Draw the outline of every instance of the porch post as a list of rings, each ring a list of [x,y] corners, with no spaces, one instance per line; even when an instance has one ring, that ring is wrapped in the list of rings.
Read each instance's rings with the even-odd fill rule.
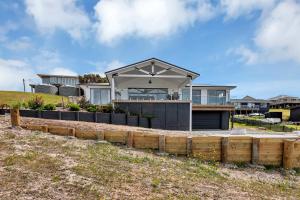
[[[192,131],[192,77],[188,77],[190,78],[190,117],[189,130]]]
[[[115,99],[115,83],[114,76],[113,74],[111,81],[111,100],[113,108],[114,108],[114,102],[113,102]]]

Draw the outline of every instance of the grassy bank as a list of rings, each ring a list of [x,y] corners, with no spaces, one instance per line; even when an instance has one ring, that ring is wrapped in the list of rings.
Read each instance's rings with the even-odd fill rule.
[[[158,156],[147,150],[143,151],[129,149],[123,146],[115,146],[105,142],[100,142],[74,139],[66,137],[49,135],[40,132],[3,128],[8,126],[8,121],[0,123],[0,189],[0,199],[105,199],[270,199],[296,199],[300,198],[299,177],[295,175],[282,175],[278,170],[270,171],[251,168],[227,168],[217,163],[205,163],[200,160],[191,158],[170,156]]]
[[[54,104],[61,103],[63,98],[64,102],[67,102],[68,99],[69,98],[60,96],[47,94],[37,93],[24,92],[12,91],[0,91],[0,104],[7,104],[9,105],[14,104],[20,102],[26,102],[36,96],[42,96],[45,102],[45,104],[53,103]]]

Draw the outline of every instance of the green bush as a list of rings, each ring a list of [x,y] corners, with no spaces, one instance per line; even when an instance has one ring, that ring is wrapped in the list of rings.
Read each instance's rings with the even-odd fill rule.
[[[89,112],[97,112],[98,111],[98,107],[95,105],[91,105],[93,104],[90,105],[85,109]]]
[[[56,106],[53,104],[46,104],[43,109],[46,110],[50,110],[51,111],[56,110]]]
[[[40,96],[36,96],[36,97],[28,101],[28,107],[31,109],[35,110],[39,110],[43,109],[44,103],[44,101],[42,97]]]
[[[79,105],[74,103],[71,103],[66,106],[68,107],[70,111],[79,111],[80,110],[80,106]]]
[[[109,113],[113,112],[113,108],[112,104],[107,104],[109,105],[104,105],[99,108],[99,112],[108,113]]]

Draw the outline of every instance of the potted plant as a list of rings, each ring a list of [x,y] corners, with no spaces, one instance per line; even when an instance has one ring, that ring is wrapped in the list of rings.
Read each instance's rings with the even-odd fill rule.
[[[47,105],[43,106],[41,113],[42,118],[49,119],[59,119],[59,112],[55,111],[56,109],[56,105],[54,104],[45,104]]]
[[[154,116],[152,115],[143,115],[141,116],[139,122],[140,120],[139,126],[142,127],[148,128],[152,128],[152,121],[154,118]]]
[[[139,124],[139,119],[138,114],[134,113],[132,113],[128,112],[127,117],[127,125],[132,126],[138,126]]]
[[[112,124],[123,125],[127,124],[126,123],[126,115],[124,111],[118,107],[115,107],[114,111],[113,112],[112,114],[111,112],[111,120]]]

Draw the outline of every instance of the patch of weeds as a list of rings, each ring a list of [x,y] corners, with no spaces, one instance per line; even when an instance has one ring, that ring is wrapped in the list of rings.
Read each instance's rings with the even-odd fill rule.
[[[162,184],[161,183],[160,179],[156,178],[153,178],[151,182],[151,185],[152,187],[158,189],[156,188],[160,188],[158,187]]]
[[[54,175],[52,178],[53,183],[54,182],[58,182],[62,180],[60,176],[58,175]]]
[[[29,151],[22,155],[17,154],[13,154],[9,156],[8,156],[4,159],[4,163],[6,166],[10,166],[15,165],[37,172],[49,172],[57,170],[59,167],[60,162],[58,160],[51,157],[47,155],[34,151]]]
[[[285,181],[282,181],[275,185],[283,192],[286,192],[289,188],[290,190],[290,185],[288,181],[287,180],[283,180]]]
[[[248,166],[246,162],[234,162],[235,165],[239,168],[246,168]]]
[[[295,171],[297,176],[300,176],[300,168],[296,168],[294,169]]]
[[[269,172],[274,171],[279,169],[279,167],[278,166],[270,165],[264,165],[265,169],[265,171]]]
[[[5,139],[15,139],[16,137],[16,136],[13,132],[7,131],[9,132],[5,132],[4,135]]]

